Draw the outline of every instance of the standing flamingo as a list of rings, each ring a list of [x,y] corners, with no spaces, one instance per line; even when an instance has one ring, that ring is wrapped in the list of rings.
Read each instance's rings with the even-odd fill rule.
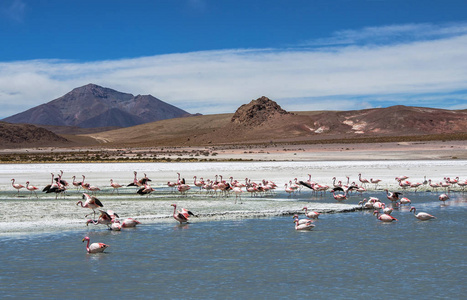
[[[24,188],[24,186],[20,184],[16,183],[15,184],[15,179],[11,179],[13,188],[15,188],[17,190],[17,194],[19,197],[19,190],[23,188]]]
[[[416,214],[416,209],[415,207],[411,207],[410,212],[414,211],[413,212],[414,216],[418,219],[423,221],[432,219],[436,219],[437,218],[429,214],[424,212],[419,212],[421,213]]]
[[[100,200],[93,196],[89,196],[88,194],[84,193],[83,194],[82,198],[86,200],[83,206],[83,202],[81,200],[76,203],[76,205],[81,204],[81,207],[85,208],[89,208],[93,210],[94,215],[95,217],[95,209],[100,208],[98,207],[103,207],[103,205]],[[89,214],[85,216],[87,217]]]
[[[72,177],[73,181],[72,182],[73,186],[75,186],[76,187],[78,192],[79,192],[81,188],[82,182],[77,182],[76,180],[76,176],[74,176]]]
[[[362,184],[364,186],[369,183],[368,179],[362,178],[361,177],[361,173],[358,174],[359,180]]]
[[[445,201],[449,199],[449,196],[446,194],[441,194],[439,197],[439,201],[440,201],[444,202],[442,203],[445,204]]]
[[[118,189],[122,187],[123,186],[117,183],[113,182],[113,179],[110,179],[110,184],[113,189],[112,194],[115,192],[116,189],[117,193],[118,194],[119,194]]]
[[[376,179],[370,178],[370,182],[374,184],[375,184],[375,190],[376,190],[379,183],[379,182],[383,181],[380,179]]]
[[[182,210],[177,212],[176,210],[177,206],[176,204],[171,204],[174,208],[173,216],[175,220],[176,220],[181,223],[179,224],[188,223],[188,218],[191,216],[196,216],[191,212],[184,208],[182,208]]]
[[[90,238],[86,236],[87,237],[83,238],[82,242],[87,241],[86,249],[88,253],[102,253],[110,245],[107,245],[103,243],[92,243],[90,246]]]
[[[37,199],[38,197],[36,191],[37,189],[38,191],[38,188],[34,186],[28,184],[31,182],[27,181],[26,184],[26,189],[30,191],[31,192],[30,195],[32,195],[33,191],[36,197]]]

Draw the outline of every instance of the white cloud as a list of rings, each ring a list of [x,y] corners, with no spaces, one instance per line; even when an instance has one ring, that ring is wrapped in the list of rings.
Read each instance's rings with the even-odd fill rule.
[[[380,28],[381,36],[390,36],[397,32],[419,32],[421,27],[425,28],[424,36],[437,37],[401,43],[374,45],[360,45],[307,49],[300,48],[282,49],[246,49],[193,52],[127,59],[80,63],[71,61],[51,60],[40,60],[0,63],[0,101],[5,108],[0,114],[2,118],[54,99],[76,87],[91,83],[135,94],[148,94],[193,113],[197,112],[205,114],[232,112],[241,105],[264,95],[274,100],[288,110],[357,109],[384,105],[384,101],[390,104],[421,105],[416,95],[426,99],[426,103],[435,107],[462,107],[467,89],[467,32],[462,24],[447,26],[410,25]],[[450,97],[458,90],[460,94],[454,97],[457,102],[439,101],[438,105],[427,96],[432,93],[441,99],[445,94]],[[371,36],[376,34],[378,28],[362,29],[362,35]],[[345,36],[357,36],[358,31]]]

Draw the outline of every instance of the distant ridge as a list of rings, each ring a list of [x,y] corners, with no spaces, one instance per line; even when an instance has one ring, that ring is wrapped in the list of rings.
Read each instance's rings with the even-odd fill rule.
[[[28,110],[3,119],[2,121],[13,123],[25,123],[39,125],[66,126],[74,126],[82,128],[109,127],[128,127],[155,121],[181,117],[191,116],[191,114],[181,109],[160,100],[150,95],[135,95],[120,92],[93,84],[88,84],[84,86],[76,88],[63,96],[44,104],[35,107]]]

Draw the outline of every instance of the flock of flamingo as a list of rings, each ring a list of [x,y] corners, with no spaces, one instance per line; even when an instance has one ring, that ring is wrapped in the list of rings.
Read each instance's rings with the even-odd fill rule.
[[[97,225],[105,225],[111,230],[120,230],[127,227],[134,227],[141,222],[131,218],[126,218],[121,222],[118,215],[111,210],[102,211],[103,203],[93,195],[100,191],[100,188],[85,182],[86,177],[82,174],[82,181],[77,181],[73,175],[71,185],[63,179],[63,170],[56,177],[51,172],[51,183],[41,190],[45,193],[55,193],[56,197],[60,194],[65,194],[68,188],[73,185],[79,193],[83,189],[82,197],[84,202],[80,200],[75,204],[92,210],[94,218],[86,220],[86,225],[92,224]],[[209,195],[216,197],[222,196],[226,197],[231,194],[235,194],[235,204],[243,192],[247,192],[252,196],[264,195],[275,192],[277,185],[269,180],[263,180],[259,183],[253,182],[247,178],[242,182],[235,180],[231,176],[227,182],[221,175],[216,175],[214,180],[193,177],[193,185],[200,192],[204,191]],[[350,193],[362,193],[367,191],[368,185],[373,184],[375,191],[382,180],[372,178],[368,180],[358,174],[359,184],[350,181],[350,176],[346,176],[348,182],[337,181],[336,177],[332,178],[332,187],[312,181],[309,173],[308,180],[300,181],[295,178],[284,185],[284,190],[290,197],[306,188],[315,193],[323,194],[329,191],[338,202],[347,200]],[[385,190],[387,199],[392,203],[388,206],[375,197],[366,198],[359,202],[362,209],[374,209],[373,213],[379,221],[386,222],[398,221],[391,214],[394,209],[403,206],[411,205],[411,200],[406,197],[402,197],[402,192]],[[410,182],[407,176],[399,176],[394,179],[403,191],[411,189],[415,191],[422,186],[429,186],[435,191],[439,188],[445,189],[445,193],[439,195],[438,199],[444,203],[449,198],[448,194],[457,184],[463,193],[467,180],[461,181],[458,176],[454,179],[447,177],[439,183],[434,183],[425,177],[423,182]],[[319,213],[314,211],[308,211],[307,207],[303,207],[305,218],[301,219],[297,214],[293,216],[296,230],[306,231],[315,228],[314,220],[319,218]],[[155,189],[149,184],[153,181],[146,176],[138,179],[136,170],[132,181],[126,187],[137,187],[136,194],[149,196]],[[175,182],[166,182],[167,187],[185,196],[192,187],[177,172],[178,178]],[[181,224],[188,223],[189,218],[196,215],[184,208],[177,211],[177,204],[171,204],[174,208],[173,218]],[[109,246],[103,243],[90,243],[89,237],[84,237],[83,242],[87,241],[87,253],[95,253],[102,252]],[[17,190],[17,197],[22,188],[26,188],[30,193],[29,198],[33,194],[38,197],[36,191],[40,189],[32,185],[27,181],[25,186],[15,182],[15,179],[11,179],[13,188]],[[436,217],[424,212],[416,213],[416,208],[412,206],[410,210],[416,218],[423,221],[434,219]],[[126,186],[117,183],[110,179],[109,187],[113,189],[111,194]],[[95,220],[96,208],[100,213],[99,217]]]

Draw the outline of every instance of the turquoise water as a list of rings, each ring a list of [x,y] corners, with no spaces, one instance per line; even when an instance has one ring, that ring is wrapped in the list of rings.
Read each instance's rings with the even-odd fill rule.
[[[467,230],[465,223],[467,199],[463,193],[454,194],[444,207],[429,193],[407,193],[420,210],[436,215],[436,220],[420,222],[405,207],[392,213],[400,221],[388,224],[381,223],[369,212],[323,214],[316,223],[315,230],[310,232],[296,232],[290,216],[204,222],[202,218],[184,226],[168,223],[143,224],[135,228],[114,232],[98,226],[60,232],[4,237],[0,238],[2,253],[0,261],[1,298],[124,298],[128,297],[145,298],[230,299],[262,298],[275,299],[297,296],[333,299],[426,298],[462,299],[466,291],[464,282],[467,275],[466,254]],[[102,254],[87,255],[82,239],[87,234],[93,242],[104,242],[111,246]]]

